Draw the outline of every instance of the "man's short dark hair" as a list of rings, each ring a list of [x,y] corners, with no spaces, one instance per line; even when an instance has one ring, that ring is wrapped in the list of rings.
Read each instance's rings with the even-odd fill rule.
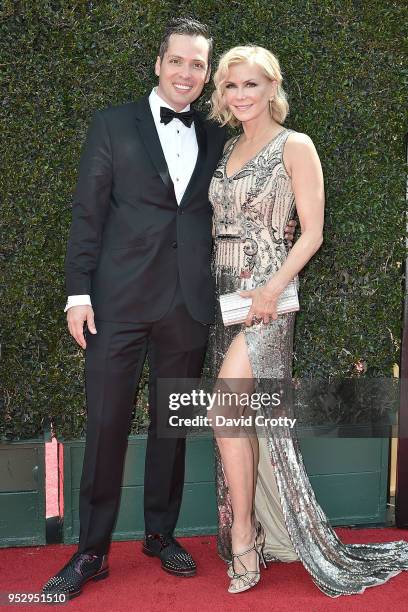
[[[162,40],[160,45],[159,52],[160,59],[163,60],[165,54],[168,49],[170,36],[174,34],[193,36],[202,36],[207,40],[209,49],[208,50],[208,66],[210,66],[212,57],[213,47],[213,40],[210,34],[208,26],[194,19],[187,17],[173,18],[165,28]]]

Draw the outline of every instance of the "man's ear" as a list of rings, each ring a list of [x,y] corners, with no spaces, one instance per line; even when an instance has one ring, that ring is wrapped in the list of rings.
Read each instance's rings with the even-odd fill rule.
[[[160,76],[161,60],[160,56],[157,56],[156,62],[155,65],[155,72],[156,76]]]
[[[208,68],[206,77],[205,82],[207,84],[209,82],[211,74],[211,66],[208,67],[210,68]]]

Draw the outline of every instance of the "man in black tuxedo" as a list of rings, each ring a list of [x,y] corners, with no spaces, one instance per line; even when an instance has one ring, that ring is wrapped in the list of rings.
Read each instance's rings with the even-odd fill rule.
[[[191,576],[197,571],[192,557],[173,537],[181,503],[184,480],[185,438],[159,438],[157,431],[157,414],[169,406],[157,406],[157,378],[199,378],[203,362],[209,327],[214,315],[214,287],[210,269],[212,213],[208,199],[208,185],[225,143],[225,131],[189,107],[209,80],[212,43],[207,27],[191,19],[177,19],[165,31],[156,65],[159,86],[135,103],[110,108],[95,114],[82,155],[66,259],[67,317],[69,331],[86,353],[87,437],[80,493],[80,537],[78,551],[64,568],[44,586],[44,592],[65,591],[72,597],[79,593],[85,580],[102,578],[108,575],[107,555],[119,505],[123,467],[134,398],[146,356],[150,369],[149,394],[150,421],[145,464],[144,509],[146,534],[143,549],[146,554],[159,557],[165,570],[176,575]]]
[[[226,140],[225,130],[205,119],[204,115],[189,108],[209,80],[212,44],[207,27],[193,20],[181,18],[173,21],[165,32],[156,64],[159,86],[137,102],[107,109],[95,114],[82,155],[66,259],[67,319],[70,333],[86,352],[87,437],[80,493],[80,537],[78,551],[61,571],[46,583],[44,593],[65,592],[71,597],[79,595],[84,582],[108,576],[107,555],[119,505],[123,467],[134,397],[147,354],[150,373],[149,390],[150,421],[145,464],[144,510],[146,535],[142,550],[148,555],[160,558],[163,569],[177,576],[193,576],[197,571],[191,556],[173,537],[181,503],[184,480],[185,438],[159,438],[157,427],[157,414],[169,411],[168,405],[158,405],[156,396],[158,378],[198,378],[202,368],[209,327],[214,317],[215,297],[210,265],[212,212],[208,199],[208,186]]]

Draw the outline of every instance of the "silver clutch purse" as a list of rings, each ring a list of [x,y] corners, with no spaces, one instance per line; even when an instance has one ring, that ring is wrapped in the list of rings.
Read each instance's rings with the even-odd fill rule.
[[[227,294],[221,295],[219,299],[224,326],[228,326],[243,323],[248,315],[252,302],[252,298],[241,297],[238,292],[233,292]],[[291,281],[280,295],[277,306],[277,314],[283,314],[300,310],[298,295],[298,282],[297,277]]]

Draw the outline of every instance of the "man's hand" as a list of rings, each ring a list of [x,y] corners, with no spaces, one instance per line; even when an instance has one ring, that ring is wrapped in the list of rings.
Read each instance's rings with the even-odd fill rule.
[[[285,228],[284,236],[287,241],[289,247],[291,247],[294,239],[294,236],[297,224],[296,220],[292,219],[294,220],[290,220]]]
[[[93,334],[97,333],[94,321],[94,312],[92,307],[88,305],[71,306],[67,312],[67,318],[68,328],[71,335],[82,348],[86,349],[86,343],[84,335],[84,323],[86,323],[89,331]]]

